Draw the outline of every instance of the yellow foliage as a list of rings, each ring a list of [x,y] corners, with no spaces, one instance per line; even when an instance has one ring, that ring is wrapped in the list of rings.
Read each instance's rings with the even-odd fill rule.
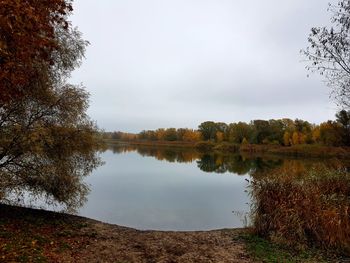
[[[219,131],[216,133],[216,139],[218,143],[219,141],[219,143],[223,141],[224,139],[224,133]]]
[[[201,136],[200,132],[195,131],[191,130],[187,129],[189,130],[186,130],[183,136],[183,141],[192,142],[197,142],[201,140]]]
[[[292,139],[292,144],[294,145],[305,144],[306,140],[306,135],[302,134],[304,133],[299,132],[295,132],[297,131],[293,132]]]
[[[160,140],[161,141],[165,139],[165,135],[166,133],[165,129],[161,128],[156,130],[156,134],[157,140]]]
[[[320,128],[318,127],[316,128],[312,131],[312,138],[313,142],[317,143],[318,142],[319,142],[321,137]]]
[[[290,146],[291,144],[291,137],[290,133],[286,131],[283,136],[283,141],[285,146]]]
[[[242,141],[242,145],[246,145],[249,144],[248,140],[244,137]]]

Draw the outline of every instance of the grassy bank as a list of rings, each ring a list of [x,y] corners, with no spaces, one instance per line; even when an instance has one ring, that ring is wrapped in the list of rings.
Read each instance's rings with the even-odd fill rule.
[[[265,239],[251,233],[247,232],[239,236],[239,239],[244,241],[246,245],[246,249],[252,259],[260,262],[271,263],[281,263],[279,262],[288,263],[298,262],[313,263],[339,262],[343,262],[344,259],[336,256],[325,255],[323,251],[312,249],[301,251],[294,250],[293,248],[270,242]]]

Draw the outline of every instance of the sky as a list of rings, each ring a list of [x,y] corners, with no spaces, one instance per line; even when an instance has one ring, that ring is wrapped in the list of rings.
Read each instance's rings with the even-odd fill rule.
[[[74,15],[70,18],[72,22],[83,34],[83,38],[90,42],[83,65],[73,73],[70,82],[76,84],[82,83],[90,94],[90,106],[88,113],[101,129],[108,131],[117,131],[138,132],[142,130],[171,127],[181,127],[196,128],[201,122],[209,120],[229,123],[259,119],[298,118],[317,123],[334,118],[337,107],[329,98],[330,91],[320,76],[312,74],[307,78],[306,62],[300,51],[308,46],[307,38],[311,27],[329,25],[330,14],[327,10],[329,0],[193,0],[74,0]]]

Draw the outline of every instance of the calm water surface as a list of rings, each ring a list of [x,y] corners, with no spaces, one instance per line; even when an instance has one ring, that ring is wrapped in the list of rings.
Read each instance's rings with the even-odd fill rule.
[[[239,175],[228,171],[212,172],[204,171],[198,168],[201,164],[189,153],[181,156],[185,158],[179,159],[179,153],[163,152],[161,159],[156,153],[150,156],[134,151],[116,151],[108,150],[102,154],[102,159],[106,163],[86,179],[91,189],[87,202],[84,207],[80,209],[79,214],[84,216],[111,223],[141,229],[166,230],[203,230],[240,227],[244,226],[246,214],[249,210],[250,199],[246,191],[248,175]]]
[[[16,187],[1,188],[0,193],[3,197],[2,202],[14,205],[19,205],[73,213],[110,223],[141,229],[164,230],[206,230],[242,227],[246,226],[251,210],[255,216],[261,211],[254,209],[261,205],[261,198],[271,194],[268,188],[264,194],[266,186],[275,183],[284,187],[284,181],[278,177],[292,178],[297,185],[303,186],[311,171],[317,183],[322,183],[321,177],[319,182],[317,178],[322,170],[326,168],[331,177],[339,171],[350,171],[350,160],[324,159],[302,159],[265,156],[243,156],[235,154],[221,155],[217,153],[206,154],[184,149],[180,150],[163,148],[122,146],[111,146],[109,150],[102,152],[101,157],[105,163],[87,177],[70,178],[67,185],[57,184],[56,180],[47,180],[37,183],[20,184]],[[5,180],[1,185],[14,185]],[[275,209],[285,209],[283,206]]]

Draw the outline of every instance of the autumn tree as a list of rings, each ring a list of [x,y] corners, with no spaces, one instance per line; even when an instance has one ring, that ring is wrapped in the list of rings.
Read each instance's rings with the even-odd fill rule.
[[[312,139],[313,143],[319,143],[321,138],[320,128],[319,126],[315,126],[312,130]]]
[[[174,128],[169,128],[165,130],[165,134],[164,139],[167,141],[176,141],[178,136],[177,135],[177,130]]]
[[[312,71],[317,72],[326,77],[329,86],[332,87],[332,95],[335,100],[346,108],[350,108],[350,37],[349,33],[350,27],[350,0],[341,0],[335,5],[330,5],[329,11],[330,9],[333,14],[331,27],[316,27],[312,28],[308,40],[309,46],[306,50],[302,51],[311,63],[307,68]]]
[[[179,128],[179,130],[178,128],[176,132],[177,134],[177,139],[178,141],[182,141],[184,140],[184,136],[186,133],[187,129],[183,128]]]
[[[0,188],[3,193],[10,190],[15,186],[26,186],[26,190],[43,191],[50,195],[57,201],[75,203],[80,201],[79,193],[86,192],[86,187],[82,182],[82,178],[87,175],[100,163],[96,153],[98,147],[97,134],[97,127],[86,114],[88,103],[88,94],[83,87],[68,84],[67,79],[73,69],[80,65],[87,43],[81,38],[81,34],[66,21],[72,10],[71,2],[60,0],[42,0],[10,1],[0,0],[0,155]]]
[[[220,139],[221,141],[226,140],[227,140],[228,134],[228,130],[229,126],[226,123],[222,122],[216,122],[215,124],[217,131],[218,132],[219,132]]]
[[[225,134],[223,132],[219,131],[217,131],[216,134],[216,142],[220,143],[224,141],[225,137]]]
[[[270,134],[271,136],[271,131],[270,129],[269,122],[264,120],[255,120],[251,122],[251,123],[253,130],[253,134],[254,142],[258,144],[259,144],[263,143],[264,139],[266,139]]]
[[[198,130],[201,134],[202,138],[205,140],[215,140],[216,138],[216,133],[218,132],[218,128],[215,122],[211,121],[208,121],[201,123],[198,128]]]
[[[324,145],[333,146],[342,146],[343,142],[342,131],[341,127],[338,122],[331,121],[327,121],[329,122],[321,123],[320,126],[320,139]]]
[[[283,138],[285,130],[284,124],[282,120],[277,120],[271,119],[270,121],[269,119],[269,124],[270,134],[267,138],[270,142],[277,143],[282,145],[284,141],[284,138]]]
[[[237,123],[233,123],[229,125],[228,132],[228,137],[230,142],[237,143],[239,144],[243,142],[244,139],[248,140],[252,137],[253,131],[252,127],[248,124],[243,122],[239,122]]]
[[[342,110],[336,114],[336,120],[340,125],[342,129],[342,136],[344,145],[349,146],[350,146],[350,111]]]
[[[166,133],[166,132],[164,128],[160,128],[156,130],[155,133],[156,139],[160,141],[165,139]],[[152,131],[149,132],[152,133]]]
[[[288,131],[285,131],[284,135],[283,136],[283,142],[284,146],[290,146],[292,142],[291,135]]]
[[[44,81],[48,70],[52,76],[61,77],[62,73],[67,71],[71,71],[74,65],[62,65],[63,62],[71,63],[72,61],[62,60],[61,55],[71,55],[76,58],[80,57],[80,52],[74,53],[74,45],[64,51],[65,47],[62,42],[66,40],[65,34],[71,34],[73,31],[67,19],[68,15],[72,13],[72,5],[71,1],[63,0],[45,0],[41,1],[33,0],[18,1],[6,0],[0,0],[0,7],[0,102],[1,104],[25,95],[27,91],[33,89],[39,80]],[[58,34],[60,34],[61,38],[57,38]],[[75,58],[73,62],[78,62]]]
[[[200,132],[188,129],[187,128],[183,136],[183,141],[192,142],[197,142],[201,140],[201,134]]]

